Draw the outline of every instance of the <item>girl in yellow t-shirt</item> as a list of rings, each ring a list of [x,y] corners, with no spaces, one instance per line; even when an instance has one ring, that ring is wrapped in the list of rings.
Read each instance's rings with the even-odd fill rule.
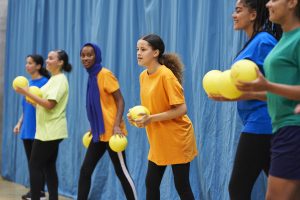
[[[193,126],[189,118],[186,114],[187,110],[182,85],[182,64],[179,58],[174,54],[164,54],[165,47],[163,41],[158,35],[151,34],[141,38],[137,43],[137,54],[138,64],[147,68],[140,75],[140,90],[141,104],[149,109],[151,115],[144,115],[139,119],[134,121],[138,127],[145,127],[147,134],[150,146],[148,158],[148,167],[146,179],[146,200],[155,200],[160,198],[160,194],[159,189],[162,178],[167,165],[171,165],[174,176],[175,185],[181,199],[187,200],[194,199],[189,180],[189,174],[190,162],[194,159],[197,154],[197,149]],[[129,122],[134,123],[128,113]]]
[[[89,75],[86,100],[86,109],[91,128],[93,139],[89,145],[80,171],[80,175],[78,187],[78,200],[87,200],[91,183],[91,176],[98,162],[106,151],[108,151],[110,157],[117,175],[122,185],[125,195],[128,200],[133,200],[137,199],[135,186],[131,178],[126,165],[125,155],[125,151],[116,153],[110,149],[108,141],[113,134],[117,134],[126,135],[127,133],[124,121],[121,119],[124,111],[124,101],[119,86],[118,81],[111,71],[101,66],[101,50],[96,44],[88,43],[82,47],[80,54],[81,60]]]

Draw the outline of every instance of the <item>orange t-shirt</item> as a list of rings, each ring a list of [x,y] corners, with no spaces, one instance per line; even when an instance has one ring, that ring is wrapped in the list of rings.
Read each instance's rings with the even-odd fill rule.
[[[113,134],[113,127],[114,125],[117,112],[117,106],[113,96],[112,93],[118,90],[119,89],[119,85],[118,81],[111,71],[105,68],[102,68],[100,72],[98,73],[97,78],[98,85],[100,93],[100,98],[102,110],[105,129],[105,133],[101,135],[100,136],[100,141],[102,141],[107,142]],[[125,125],[124,120],[121,121],[120,127],[123,133],[127,134],[126,126]]]
[[[159,165],[181,164],[191,162],[197,154],[197,149],[193,126],[187,114],[174,119],[150,123],[146,126],[146,130],[150,146],[148,157],[149,160]],[[140,87],[141,104],[149,109],[151,114],[155,114],[164,112],[170,110],[172,105],[176,105],[185,103],[183,89],[181,85],[170,69],[163,65],[153,74],[149,75],[145,69],[140,75]]]

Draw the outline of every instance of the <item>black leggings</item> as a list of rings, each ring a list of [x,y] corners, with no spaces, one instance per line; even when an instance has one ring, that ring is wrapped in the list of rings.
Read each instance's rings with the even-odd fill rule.
[[[190,163],[186,163],[184,164],[178,164],[172,165],[172,169],[174,177],[175,186],[178,193],[181,199],[182,200],[194,200],[194,197],[190,186],[189,177],[189,173]],[[166,166],[159,166],[154,163],[150,161],[148,163],[148,169],[146,179],[146,199],[149,200],[159,200],[160,198],[160,185]]]
[[[63,140],[43,141],[37,140],[35,139],[33,143],[29,167],[30,165],[30,175],[31,197],[32,200],[40,200],[40,192],[44,186],[43,181],[44,173],[46,174],[46,178],[47,186],[49,194],[49,200],[58,200],[58,179],[56,169],[56,161],[58,153],[59,143]]]
[[[230,200],[251,200],[251,195],[252,189],[257,178],[262,170],[263,170],[268,177],[268,175],[270,164],[270,144],[272,135],[268,134],[260,134],[242,133],[239,142],[236,153],[233,169],[229,185]]]
[[[26,155],[28,166],[28,170],[30,169],[29,162],[30,164],[30,159],[31,155],[33,142],[35,140],[31,139],[23,139],[23,142]],[[42,191],[44,191],[45,179],[45,175],[43,172],[42,183],[43,181],[43,186]]]
[[[107,150],[113,164],[116,174],[120,181],[125,195],[128,200],[136,200],[137,198],[136,194],[136,190],[133,182],[127,169],[125,158],[125,151],[118,153],[115,152],[110,149],[108,142],[91,142],[88,148],[85,156],[84,161],[81,167],[78,188],[78,200],[87,200],[91,184],[91,177],[96,165],[101,158],[105,152]]]

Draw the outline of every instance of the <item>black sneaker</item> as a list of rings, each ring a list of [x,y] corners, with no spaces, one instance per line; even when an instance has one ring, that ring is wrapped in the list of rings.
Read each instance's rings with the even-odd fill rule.
[[[41,191],[40,196],[40,200],[46,200],[46,196],[44,191]]]
[[[22,198],[22,200],[31,200],[31,192],[30,191],[25,194],[21,196]]]
[[[29,192],[22,196],[22,200],[31,200],[31,193],[29,190]],[[41,191],[40,196],[40,200],[46,200],[46,196],[44,191]]]

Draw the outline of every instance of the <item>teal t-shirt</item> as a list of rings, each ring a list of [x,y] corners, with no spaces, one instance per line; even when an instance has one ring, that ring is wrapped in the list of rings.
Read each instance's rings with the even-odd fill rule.
[[[65,75],[62,73],[51,77],[49,80],[41,89],[44,99],[53,100],[57,103],[53,109],[49,110],[37,104],[36,111],[36,132],[35,139],[43,141],[48,141],[66,138],[68,136],[66,116],[66,108],[68,100],[69,91],[69,87],[67,79]]]
[[[278,43],[267,57],[264,64],[265,73],[268,80],[275,83],[290,85],[300,85],[300,28],[287,32],[283,33],[282,37]],[[300,115],[295,115],[294,110],[299,101],[290,100],[284,97],[268,92],[267,95],[267,101],[269,113],[272,120],[273,133],[277,131],[280,128],[287,126],[300,126]]]

